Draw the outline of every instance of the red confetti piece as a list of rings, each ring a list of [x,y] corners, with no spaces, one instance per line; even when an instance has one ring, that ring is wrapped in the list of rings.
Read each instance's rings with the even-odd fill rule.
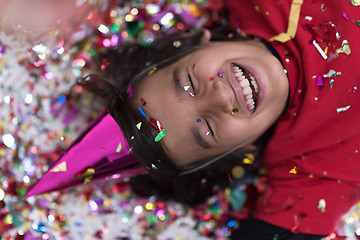
[[[209,79],[211,81],[213,81],[215,78],[211,76]]]
[[[228,176],[230,183],[234,183],[233,182],[229,173],[228,172]]]
[[[141,99],[141,103],[144,107],[146,105],[146,101],[142,98]]]
[[[161,122],[150,117],[150,123],[153,128],[159,132],[160,132],[164,129],[163,128],[162,124],[160,123]]]

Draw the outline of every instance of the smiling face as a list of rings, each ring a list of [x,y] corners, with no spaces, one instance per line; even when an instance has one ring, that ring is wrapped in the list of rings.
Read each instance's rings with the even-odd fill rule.
[[[132,106],[136,108],[141,107],[148,116],[160,121],[167,134],[161,141],[165,151],[172,160],[178,165],[190,164],[205,158],[211,158],[240,147],[245,147],[251,144],[267,130],[280,117],[285,105],[289,88],[287,78],[279,61],[268,51],[262,43],[255,41],[229,42],[209,42],[205,41],[198,50],[186,56],[168,67],[158,70],[138,83],[134,87],[135,96],[132,100]],[[143,107],[141,98],[147,102]]]

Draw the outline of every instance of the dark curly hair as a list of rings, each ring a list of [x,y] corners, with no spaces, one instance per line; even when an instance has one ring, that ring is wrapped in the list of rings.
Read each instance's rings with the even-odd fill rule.
[[[148,174],[131,178],[130,184],[136,193],[143,196],[156,195],[164,199],[173,199],[193,206],[203,201],[212,193],[214,186],[224,187],[228,182],[229,174],[235,165],[242,165],[243,154],[239,151],[225,156],[221,159],[201,169],[184,175],[184,170],[197,165],[180,167],[174,164],[165,153],[160,143],[153,142],[156,134],[148,122],[144,122],[140,131],[136,129],[136,124],[143,120],[143,116],[130,106],[130,100],[126,91],[129,86],[142,80],[154,67],[161,69],[173,63],[197,49],[203,36],[204,31],[195,31],[193,32],[179,32],[159,39],[149,46],[145,46],[135,43],[123,44],[117,48],[111,49],[100,55],[99,61],[104,69],[99,70],[99,74],[89,76],[79,80],[78,84],[103,98],[112,117],[117,121],[136,157],[147,170]],[[212,32],[210,40],[244,40],[243,36],[239,37],[230,30],[223,28]],[[256,168],[252,165],[248,168]]]

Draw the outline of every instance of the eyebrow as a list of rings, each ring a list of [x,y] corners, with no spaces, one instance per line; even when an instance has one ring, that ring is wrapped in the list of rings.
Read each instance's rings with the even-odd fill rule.
[[[205,149],[209,149],[210,147],[210,145],[205,141],[201,135],[198,127],[193,126],[192,128],[191,126],[191,131],[195,139],[195,140],[199,146],[200,144],[200,146]]]

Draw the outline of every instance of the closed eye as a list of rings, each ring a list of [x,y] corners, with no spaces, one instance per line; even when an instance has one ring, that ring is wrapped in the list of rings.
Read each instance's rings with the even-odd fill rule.
[[[190,74],[188,74],[189,82],[191,86],[194,91],[194,93],[196,93],[196,89],[195,88],[191,77]]]
[[[208,128],[212,136],[214,137],[214,133],[211,127],[206,118],[204,118]]]

